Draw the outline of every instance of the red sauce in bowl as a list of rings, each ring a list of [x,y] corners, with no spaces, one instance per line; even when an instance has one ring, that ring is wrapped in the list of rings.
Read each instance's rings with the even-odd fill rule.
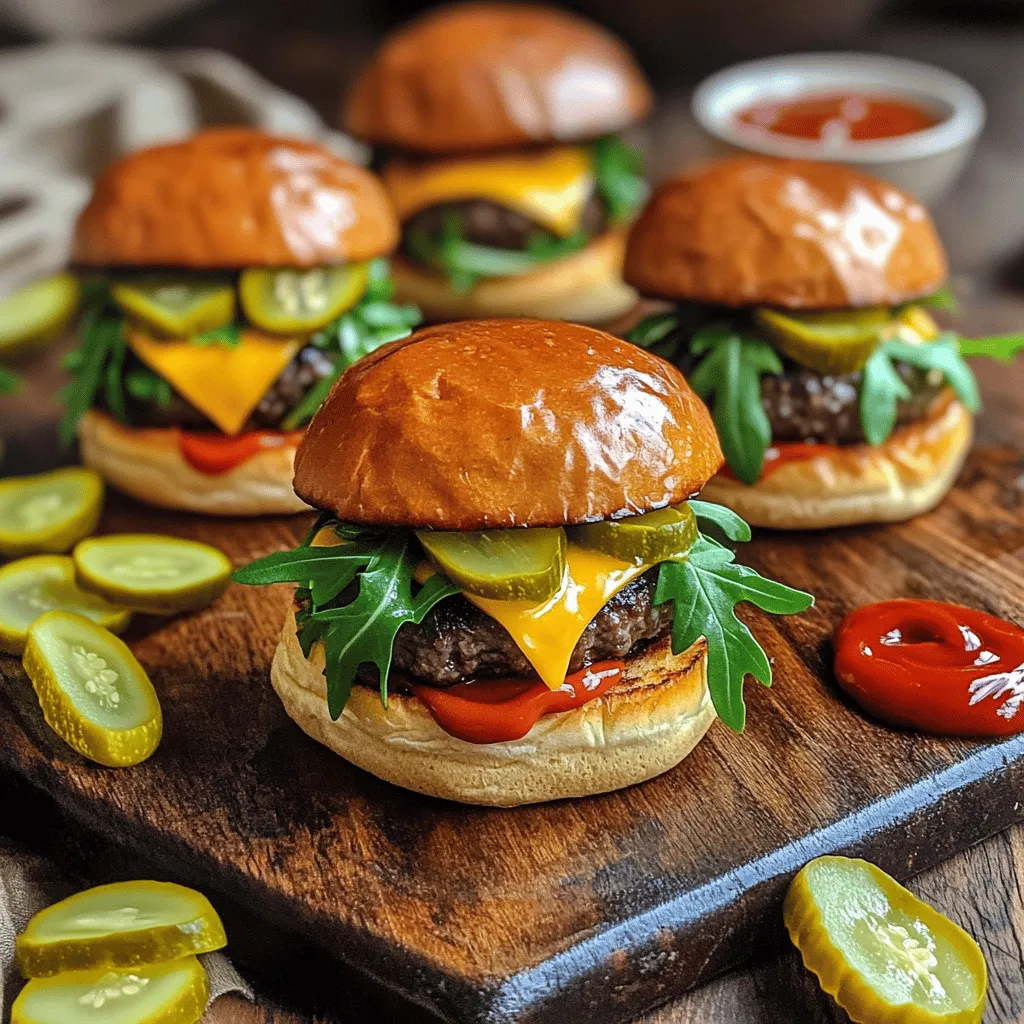
[[[934,126],[941,120],[931,112],[908,100],[897,97],[855,92],[845,92],[806,96],[799,98],[758,103],[739,112],[735,119],[742,125],[761,129],[780,136],[834,144],[849,141],[873,141],[909,135]]]
[[[835,631],[835,673],[838,683],[862,708],[883,721],[936,734],[969,737],[998,737],[1024,732],[1024,629],[991,615],[956,605],[924,600],[891,600],[862,607],[844,618]]]

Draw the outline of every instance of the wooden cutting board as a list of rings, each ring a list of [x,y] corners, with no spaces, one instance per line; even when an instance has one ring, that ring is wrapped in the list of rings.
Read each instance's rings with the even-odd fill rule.
[[[127,636],[160,692],[165,712],[165,740],[150,763],[116,772],[87,765],[48,732],[16,659],[0,658],[0,761],[46,791],[103,839],[144,851],[165,872],[229,899],[326,949],[348,971],[363,972],[446,1022],[624,1021],[780,940],[780,902],[790,875],[815,854],[841,852],[865,856],[905,878],[1023,817],[1024,737],[995,744],[934,739],[884,728],[857,714],[831,683],[829,633],[844,612],[870,601],[907,595],[957,601],[1024,623],[1024,430],[1014,397],[1024,393],[1024,369],[986,368],[989,402],[986,442],[973,453],[957,487],[939,510],[907,524],[807,535],[763,534],[742,549],[741,560],[818,596],[817,607],[801,617],[771,618],[751,609],[747,618],[775,663],[772,690],[748,683],[748,731],[738,737],[719,723],[681,767],[650,783],[608,796],[508,811],[461,807],[403,792],[360,772],[310,740],[284,715],[266,677],[291,588],[233,588],[205,613],[170,621],[139,618]],[[103,531],[156,530],[216,543],[239,563],[294,543],[308,520],[216,521],[159,513],[122,499],[109,500]]]

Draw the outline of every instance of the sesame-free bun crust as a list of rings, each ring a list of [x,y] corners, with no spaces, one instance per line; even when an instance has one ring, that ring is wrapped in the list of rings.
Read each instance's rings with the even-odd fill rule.
[[[780,529],[817,529],[865,523],[903,521],[934,508],[946,494],[958,475],[971,444],[973,420],[969,412],[948,393],[939,400],[925,419],[896,429],[887,441],[875,448],[865,444],[842,446],[811,459],[784,464],[750,487],[721,473],[708,483],[701,498],[730,507],[752,525]]]
[[[738,156],[662,184],[633,228],[627,247],[624,278],[645,295],[730,306],[765,305],[793,309],[825,309],[899,304],[934,292],[948,277],[945,254],[931,217],[919,202],[889,184],[842,166],[810,161]]]
[[[332,722],[328,713],[322,643],[315,644],[307,661],[295,635],[294,612],[287,618],[272,665],[271,681],[287,712],[307,734],[357,766],[393,784],[428,795],[465,803],[506,807],[609,792],[650,779],[676,766],[700,741],[716,717],[706,684],[706,641],[702,638],[681,654],[673,657],[667,637],[627,663],[622,682],[602,696],[571,711],[545,716],[519,741],[476,745],[450,736],[436,724],[426,706],[414,696],[392,694],[385,710],[375,689],[356,685],[340,718]]]
[[[258,267],[307,267],[365,260],[391,252],[400,236],[397,220],[381,183],[373,174],[312,142],[269,135],[251,128],[209,129],[183,142],[149,148],[125,156],[108,167],[97,182],[92,199],[79,218],[74,238],[73,261],[86,266],[150,266],[206,269]]]
[[[649,85],[629,50],[610,33],[578,15],[548,7],[508,3],[464,3],[432,11],[389,36],[357,80],[342,111],[345,129],[372,142],[430,154],[487,150],[536,143],[587,139],[620,129],[645,115],[653,102]]]
[[[684,500],[696,493],[723,463],[711,416],[676,367],[642,349],[591,327],[545,320],[478,320],[427,327],[364,358],[344,373],[309,426],[296,456],[295,490],[304,500],[349,522],[465,531],[500,527],[564,525],[647,511]]]
[[[261,452],[226,473],[214,475],[201,474],[183,458],[180,452],[177,430],[171,429],[137,429],[125,427],[104,413],[90,409],[79,425],[80,452],[84,464],[98,471],[112,487],[145,503],[163,508],[214,515],[247,516],[296,513],[309,509],[295,494],[291,484],[295,445],[287,444]]]
[[[392,259],[392,273],[398,299],[418,305],[429,323],[484,317],[533,317],[600,325],[612,320],[634,306],[638,297],[635,290],[623,282],[621,275],[625,236],[623,231],[609,231],[596,238],[584,250],[523,275],[483,280],[468,292],[461,294],[454,292],[445,277],[419,267],[399,256]]]

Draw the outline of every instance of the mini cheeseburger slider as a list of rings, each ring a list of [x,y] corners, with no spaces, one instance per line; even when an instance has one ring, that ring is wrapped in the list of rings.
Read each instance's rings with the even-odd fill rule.
[[[656,192],[629,239],[624,276],[646,296],[672,300],[675,310],[645,318],[627,337],[675,361],[711,406],[728,467],[709,483],[705,493],[756,525],[783,528],[813,528],[865,522],[902,520],[933,507],[953,484],[969,447],[979,394],[963,354],[1011,358],[1021,338],[964,339],[937,328],[927,306],[949,307],[946,257],[930,216],[917,201],[885,183],[840,166],[817,162],[739,157],[665,183]]]
[[[632,306],[636,295],[620,279],[625,228],[647,196],[638,155],[613,134],[647,114],[652,98],[647,82],[627,48],[603,29],[574,14],[534,5],[473,3],[446,7],[422,17],[387,38],[350,93],[342,118],[347,130],[384,148],[382,176],[402,222],[401,256],[393,265],[399,297],[421,305],[428,320],[439,321],[481,316],[538,316],[595,323],[613,318]]]
[[[545,320],[482,320],[427,328],[366,358],[343,375],[301,442],[296,462],[295,490],[323,512],[307,541],[296,550],[274,553],[235,573],[238,582],[300,584],[272,666],[272,681],[287,710],[308,734],[382,779],[431,795],[477,804],[512,805],[611,791],[673,768],[696,745],[718,713],[731,727],[743,728],[743,675],[771,680],[769,660],[733,610],[743,600],[777,613],[803,611],[813,599],[733,562],[733,551],[699,532],[703,523],[734,540],[750,536],[745,524],[727,509],[692,499],[722,462],[711,418],[678,371],[662,359],[596,329]]]
[[[77,224],[72,258],[87,280],[79,344],[67,364],[74,378],[64,391],[63,439],[69,444],[78,432],[83,459],[121,490],[153,505],[206,513],[246,515],[295,511],[305,508],[291,489],[292,463],[301,430],[344,368],[379,344],[407,335],[418,320],[418,310],[392,305],[387,256],[398,240],[398,225],[379,181],[369,172],[308,141],[274,137],[249,129],[220,129],[125,156],[105,171]]]

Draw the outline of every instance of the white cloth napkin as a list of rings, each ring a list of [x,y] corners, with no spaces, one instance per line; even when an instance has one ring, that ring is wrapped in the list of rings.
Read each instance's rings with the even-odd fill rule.
[[[0,840],[0,1020],[8,1022],[11,1005],[22,983],[15,961],[15,938],[39,910],[69,895],[74,891],[50,863],[5,840]],[[254,998],[251,990],[222,953],[214,952],[201,958],[208,975],[210,987],[210,1004],[220,997],[230,993],[241,995],[250,1000]]]

